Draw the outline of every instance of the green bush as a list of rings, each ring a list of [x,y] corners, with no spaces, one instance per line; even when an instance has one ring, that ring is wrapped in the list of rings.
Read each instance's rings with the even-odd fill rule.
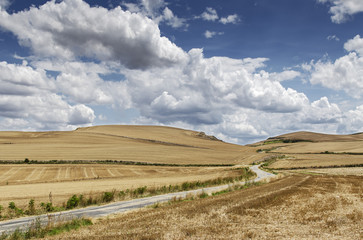
[[[24,214],[23,210],[19,208],[17,208],[14,202],[9,202],[9,206],[7,207],[13,212],[10,214],[16,214],[14,215],[19,216]]]
[[[8,208],[14,210],[16,209],[16,206],[14,202],[9,202],[9,204]]]
[[[79,197],[76,196],[78,195],[73,195],[72,198],[71,196],[67,202],[66,209],[72,209],[78,206],[80,201]]]
[[[136,195],[143,195],[146,191],[147,187],[145,186],[141,187],[140,187],[134,190],[133,194]]]
[[[45,207],[45,210],[48,212],[53,212],[54,210],[54,208],[51,202],[48,202]]]
[[[28,206],[28,210],[27,214],[32,215],[34,215],[36,213],[35,206],[35,202],[32,198],[29,202]]]
[[[112,202],[110,201],[114,200],[114,192],[104,192],[103,197],[103,202]]]

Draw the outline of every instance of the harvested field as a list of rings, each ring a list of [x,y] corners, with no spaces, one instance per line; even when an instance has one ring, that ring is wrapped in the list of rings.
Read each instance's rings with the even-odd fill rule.
[[[267,167],[278,169],[303,168],[316,167],[341,166],[359,166],[363,165],[363,134],[341,135],[333,135],[305,132],[297,132],[274,137],[253,145],[250,145],[251,148],[260,153],[261,159],[267,156],[275,155],[273,156],[285,156],[272,163]]]
[[[239,173],[231,168],[215,167],[173,167],[118,165],[96,164],[74,165],[76,164],[64,165],[60,165],[56,164],[52,165],[43,164],[37,165],[15,164],[17,165],[1,165],[0,172],[0,204],[6,206],[10,201],[14,201],[20,206],[26,206],[29,200],[33,199],[39,202],[43,201],[48,201],[49,193],[52,192],[53,200],[55,204],[62,203],[73,194],[85,194],[109,191],[113,189],[123,190],[145,186],[162,186],[172,184],[178,184],[188,181],[206,180],[221,177],[235,176]]]
[[[54,237],[52,239],[187,239],[337,239],[362,239],[363,235],[362,229],[363,221],[363,192],[362,177],[320,176],[293,175],[265,185],[199,200],[177,203],[160,207],[155,209],[151,208],[116,216],[98,221],[95,225],[73,232]]]
[[[98,126],[96,127],[81,128],[74,131],[56,132],[0,132],[0,160],[9,160],[24,161],[24,159],[49,161],[50,160],[65,160],[69,161],[80,160],[111,160],[171,164],[175,163],[180,164],[230,164],[251,163],[254,159],[255,153],[252,149],[242,146],[225,143],[203,133],[192,131],[168,127],[144,126]]]
[[[363,141],[358,141],[354,142],[318,142],[314,143],[310,142],[301,142],[292,144],[290,143],[284,144],[286,145],[278,148],[279,149],[273,150],[273,152],[296,153],[321,153],[326,151],[330,152],[339,153],[345,153],[343,152],[352,153],[356,153],[354,154],[362,153],[362,158],[363,156]]]
[[[332,168],[314,169],[308,169],[304,170],[304,172],[321,174],[336,175],[348,175],[363,176],[363,167],[351,167],[349,168]],[[294,170],[296,171],[291,171],[294,172],[300,172],[300,170]]]
[[[357,155],[332,154],[287,154],[285,158],[280,159],[268,166],[271,168],[307,168],[315,166],[321,167],[330,166],[358,165],[363,163],[363,156]]]
[[[288,140],[301,141],[322,142],[348,142],[363,141],[363,133],[359,133],[346,135],[340,135],[328,134],[316,133],[312,132],[300,131],[301,132],[296,132],[290,133],[267,139],[266,141],[281,140]]]

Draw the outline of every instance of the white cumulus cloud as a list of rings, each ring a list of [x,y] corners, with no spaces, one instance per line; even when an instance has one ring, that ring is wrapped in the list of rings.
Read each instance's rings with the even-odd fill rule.
[[[46,3],[38,8],[32,7],[28,10],[16,13],[10,14],[4,11],[0,11],[0,27],[10,31],[16,35],[21,45],[31,48],[37,56],[62,58],[70,60],[84,57],[104,61],[116,61],[130,68],[146,68],[154,66],[168,66],[181,61],[186,58],[184,51],[171,42],[169,39],[160,36],[160,31],[156,23],[141,14],[132,13],[128,11],[124,11],[119,7],[110,10],[100,7],[90,7],[87,3],[80,0],[66,0],[59,3],[52,1]]]
[[[0,11],[4,9],[7,9],[9,7],[10,3],[10,1],[8,0],[0,0]]]
[[[122,5],[126,7],[130,12],[136,13],[140,13],[152,19],[155,23],[159,24],[160,22],[164,22],[168,25],[174,28],[188,27],[186,19],[178,17],[173,13],[171,9],[167,7],[168,4],[163,0],[139,0],[138,3],[122,3]]]
[[[234,15],[230,15],[226,17],[222,17],[220,20],[221,23],[226,24],[230,23],[232,24],[236,24],[241,21],[240,20],[240,19],[238,15],[236,14],[232,14]]]
[[[277,81],[273,80],[255,70],[262,67],[267,59],[244,59],[240,60],[222,57],[205,58],[201,49],[193,49],[188,53],[189,61],[177,67],[159,70],[145,71],[130,70],[126,75],[128,82],[127,88],[134,108],[138,108],[143,116],[165,123],[179,120],[191,124],[216,124],[221,122],[225,114],[230,114],[238,108],[254,109],[266,112],[295,112],[301,110],[308,102],[307,96],[290,88],[286,89]]]
[[[350,110],[344,114],[344,121],[341,122],[343,123],[339,125],[338,132],[341,133],[352,133],[363,132],[363,105],[359,105],[361,106],[357,106],[356,109],[352,110]]]
[[[218,15],[216,10],[210,7],[207,7],[205,11],[201,14],[201,18],[204,20],[209,21],[215,21],[219,19]]]
[[[350,52],[346,55],[337,59],[334,61],[319,61],[315,63],[314,62],[310,64],[310,70],[311,74],[310,81],[313,84],[320,84],[325,87],[336,90],[343,90],[348,94],[355,98],[359,98],[363,96],[363,55],[362,57],[363,49],[363,41],[358,34],[356,37],[348,41],[344,45],[345,49]]]
[[[78,126],[91,125],[96,118],[94,110],[104,106],[116,111],[133,108],[140,115],[133,123],[152,124],[166,124],[203,131],[216,136],[241,143],[252,142],[270,136],[302,129],[321,132],[349,131],[360,130],[362,125],[363,106],[343,113],[337,104],[324,97],[311,103],[305,94],[283,86],[284,82],[301,76],[300,72],[289,69],[279,72],[269,72],[266,67],[268,58],[253,58],[235,59],[227,57],[205,57],[202,49],[192,49],[186,52],[161,35],[158,24],[163,22],[174,27],[186,26],[184,21],[176,16],[163,0],[143,0],[133,4],[122,4],[129,9],[125,11],[119,7],[110,10],[100,7],[92,7],[82,0],[49,1],[41,6],[10,14],[3,10],[0,11],[0,26],[15,35],[22,46],[31,48],[33,55],[25,58],[23,65],[0,61],[0,128],[22,130],[57,129],[71,129]],[[310,73],[310,82],[346,92],[356,97],[362,97],[363,81],[362,38],[358,35],[344,44],[347,55],[334,61],[319,61],[304,65],[304,69]],[[238,14],[220,18],[214,9],[206,9],[205,19],[226,24],[240,21]],[[98,120],[104,121],[109,117],[108,113],[97,112]],[[223,33],[206,30],[205,37],[213,37]]]
[[[329,12],[332,14],[331,18],[332,22],[337,23],[341,23],[346,22],[350,15],[351,16],[360,12],[363,12],[363,1],[361,0],[318,0],[318,2],[324,3],[328,3],[330,4],[330,8]]]
[[[363,38],[360,37],[360,35],[356,35],[353,39],[348,40],[344,45],[344,48],[348,51],[354,51],[358,53],[359,53],[360,56],[363,56]]]
[[[14,124],[21,123],[28,123],[28,127],[36,129],[63,129],[69,126],[77,126],[92,123],[95,117],[94,112],[92,109],[83,104],[77,104],[71,105],[55,92],[58,92],[55,80],[48,77],[43,69],[34,69],[25,63],[21,65],[14,64],[10,64],[6,62],[0,62],[0,84],[2,87],[0,91],[0,117],[6,118],[5,123],[13,122]]]

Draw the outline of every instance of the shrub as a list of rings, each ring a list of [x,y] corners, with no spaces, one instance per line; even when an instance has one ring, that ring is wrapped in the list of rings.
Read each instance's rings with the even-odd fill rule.
[[[208,194],[204,192],[202,192],[199,196],[199,198],[204,198],[208,197]]]
[[[136,195],[143,195],[146,191],[147,187],[145,186],[141,187],[140,187],[134,190],[133,194]]]
[[[69,198],[67,202],[66,209],[72,209],[78,206],[80,201],[79,197],[76,196],[78,195],[73,195],[73,196]]]
[[[121,190],[119,193],[119,198],[124,199],[126,195],[126,193],[125,192]]]
[[[14,202],[9,202],[9,204],[8,208],[14,210],[16,209],[16,206]]]
[[[53,212],[54,210],[54,208],[51,202],[48,202],[45,207],[45,210],[48,212]]]
[[[104,192],[103,196],[102,200],[103,198],[103,202],[111,202],[114,198],[114,192]]]
[[[34,215],[35,213],[35,202],[32,198],[29,202],[28,207],[28,214],[30,215]]]
[[[19,208],[17,208],[14,202],[9,202],[9,204],[8,208],[14,213],[15,213],[16,216],[23,215],[23,210]]]

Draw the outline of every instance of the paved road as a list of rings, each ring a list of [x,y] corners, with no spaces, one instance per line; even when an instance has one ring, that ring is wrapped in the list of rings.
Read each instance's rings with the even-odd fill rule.
[[[195,195],[203,193],[212,193],[228,189],[229,184],[224,185],[200,189],[161,195],[126,201],[122,201],[100,206],[96,206],[55,213],[36,216],[25,217],[7,221],[0,222],[0,235],[4,232],[11,232],[17,229],[23,230],[28,228],[31,223],[34,223],[37,218],[41,221],[42,224],[47,224],[50,218],[54,221],[61,220],[68,220],[79,217],[90,217],[94,218],[101,217],[116,213],[120,213],[131,210],[155,204],[156,203],[169,201],[176,197],[177,198],[184,198],[188,195],[193,194]],[[259,164],[254,166],[250,167],[258,176],[252,182],[260,181],[275,175],[259,169]]]

